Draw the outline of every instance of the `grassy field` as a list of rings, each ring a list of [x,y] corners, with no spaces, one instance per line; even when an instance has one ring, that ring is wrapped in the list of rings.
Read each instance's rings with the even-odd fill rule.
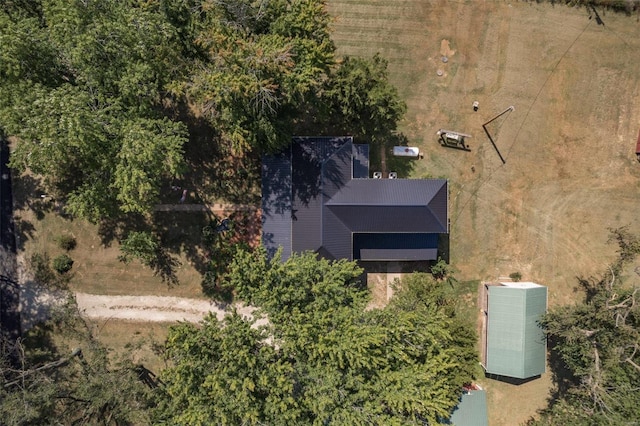
[[[162,346],[167,336],[170,324],[160,323],[147,323],[110,320],[104,320],[89,323],[95,336],[105,347],[109,348],[110,356],[116,359],[126,353],[135,364],[141,364],[156,374],[166,365],[162,355],[155,349]]]
[[[156,211],[151,219],[154,231],[160,236],[163,245],[171,256],[180,262],[175,271],[179,284],[170,286],[152,271],[135,260],[128,264],[122,262],[117,258],[121,254],[118,241],[129,231],[139,229],[140,223],[117,224],[112,227],[101,227],[82,220],[72,220],[61,214],[53,201],[41,198],[37,186],[29,175],[14,177],[15,201],[16,206],[14,214],[21,256],[28,270],[29,260],[34,253],[47,254],[52,259],[66,252],[59,245],[58,240],[63,235],[75,237],[77,246],[67,254],[74,260],[70,283],[72,289],[88,293],[110,295],[152,295],[203,298],[201,283],[203,274],[208,267],[203,238],[203,228],[209,224],[212,217],[231,219],[234,225],[234,233],[223,236],[254,245],[258,243],[259,227],[256,210],[230,210],[224,205],[214,205],[211,212],[195,211]],[[178,207],[190,207],[189,202]]]
[[[329,12],[334,16],[335,42],[341,54],[369,57],[378,52],[389,61],[390,76],[409,108],[401,129],[412,145],[420,146],[426,157],[413,165],[413,177],[446,176],[450,181],[451,259],[462,280],[490,280],[519,271],[525,279],[549,286],[549,305],[572,303],[579,296],[576,277],[599,273],[615,255],[616,247],[607,243],[608,229],[628,225],[633,232],[640,232],[637,216],[637,194],[640,171],[634,152],[640,121],[640,25],[637,18],[601,11],[604,27],[589,17],[586,9],[516,1],[329,0]],[[546,374],[541,379],[519,386],[493,381],[482,383],[489,389],[490,425],[510,425],[523,422],[545,404],[551,382]],[[472,134],[470,152],[443,148],[437,142],[435,132],[441,128]],[[512,105],[516,108],[488,126],[504,163],[485,134],[482,125]],[[480,109],[474,113],[471,103],[479,101]]]
[[[201,297],[201,276],[194,264],[198,261],[195,255],[186,250],[176,250],[175,254],[180,260],[181,264],[176,271],[180,284],[170,288],[148,268],[143,267],[136,260],[130,264],[124,264],[118,260],[119,248],[117,241],[113,240],[105,242],[99,231],[98,226],[79,220],[70,221],[49,210],[38,214],[32,210],[24,209],[16,211],[15,218],[20,237],[19,242],[22,246],[22,256],[26,263],[33,253],[45,253],[52,259],[65,252],[58,245],[57,238],[62,235],[72,235],[77,241],[77,247],[68,253],[74,261],[72,271],[71,288],[89,293],[102,294],[119,294],[142,295],[146,294],[165,295],[180,297]],[[184,242],[192,242],[196,247],[202,222],[197,216],[189,227],[176,225],[175,230],[179,229]]]

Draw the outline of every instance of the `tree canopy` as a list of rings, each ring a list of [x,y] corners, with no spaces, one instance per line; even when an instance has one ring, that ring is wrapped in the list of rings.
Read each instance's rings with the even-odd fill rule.
[[[552,351],[552,367],[557,387],[552,405],[542,414],[541,419],[530,424],[575,425],[585,425],[634,424],[640,416],[637,394],[638,384],[640,380],[640,306],[637,302],[640,295],[637,279],[625,278],[625,267],[635,260],[640,252],[640,240],[625,228],[612,230],[612,238],[619,246],[619,258],[599,277],[581,278],[580,283],[585,293],[585,299],[575,305],[558,307],[549,311],[542,323],[549,337]]]
[[[109,357],[107,349],[98,342],[92,334],[91,328],[79,315],[76,302],[72,300],[57,310],[53,318],[26,333],[24,339],[13,342],[0,341],[0,423],[7,426],[56,424],[75,425],[121,425],[150,423],[151,391],[140,379],[146,370],[125,357],[116,359]],[[74,344],[71,348],[64,348],[68,344]]]
[[[178,175],[183,165],[183,146],[187,139],[186,126],[168,116],[163,110],[163,102],[169,98],[165,87],[182,74],[181,46],[177,28],[170,23],[167,15],[142,2],[75,2],[44,0],[37,2],[5,2],[0,9],[0,42],[3,46],[0,61],[0,120],[7,133],[19,137],[11,162],[12,166],[22,170],[27,168],[44,178],[50,191],[68,200],[68,210],[76,215],[96,221],[118,212],[147,212],[157,198],[159,184],[162,177]]]
[[[277,150],[289,144],[294,131],[321,131],[329,128],[329,120],[338,124],[336,131],[375,138],[381,128],[394,128],[404,109],[386,78],[386,63],[376,56],[371,62],[364,59],[337,61],[329,29],[330,18],[322,0],[230,0],[95,1],[36,0],[2,2],[0,15],[0,126],[18,139],[11,162],[13,167],[43,176],[48,191],[66,202],[69,213],[95,221],[129,213],[146,213],[158,201],[162,180],[180,177],[186,172],[184,152],[189,140],[189,123],[204,119],[210,126],[209,142],[237,155]]]
[[[473,329],[457,317],[451,301],[439,290],[441,286],[428,275],[419,275],[407,282],[385,309],[366,310],[367,293],[358,280],[362,272],[354,262],[324,260],[311,253],[293,256],[282,264],[278,258],[269,260],[264,250],[255,253],[239,252],[229,267],[228,281],[245,300],[259,306],[269,322],[259,327],[235,313],[220,324],[213,316],[199,325],[183,324],[172,329],[167,340],[167,355],[171,366],[163,372],[156,421],[169,424],[271,424],[278,423],[301,424],[434,424],[446,418],[458,402],[462,385],[471,381],[477,362]]]

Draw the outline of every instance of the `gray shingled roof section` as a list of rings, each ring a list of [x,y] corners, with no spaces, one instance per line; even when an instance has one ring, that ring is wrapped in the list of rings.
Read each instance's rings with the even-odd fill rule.
[[[352,239],[351,230],[345,226],[343,222],[335,216],[332,212],[325,209],[323,216],[323,247],[326,253],[322,255],[326,257],[331,257],[335,259],[344,259],[353,260]],[[326,231],[330,229],[330,233]]]
[[[364,248],[360,250],[360,260],[367,261],[414,261],[437,260],[437,248],[433,249],[425,248],[427,249],[368,249]]]
[[[353,163],[352,178],[355,179],[365,178],[369,178],[369,145],[365,144],[353,144]]]
[[[342,192],[331,199],[330,203],[334,205],[339,204],[384,205],[424,205],[423,201],[428,202],[439,195],[439,192],[446,188],[447,180],[443,179],[360,179],[350,181],[345,187]],[[444,200],[446,208],[446,191]]]
[[[337,193],[339,193],[346,184],[350,182],[353,164],[353,150],[351,142],[346,142],[341,148],[337,150],[323,163],[322,172],[322,195],[325,202]],[[328,254],[337,259],[344,258],[352,260],[351,230],[324,206],[322,208],[322,226],[321,230],[322,234],[322,246]]]
[[[329,209],[340,218],[347,227],[356,232],[419,232],[446,233],[448,220],[447,215],[447,180],[364,179],[350,181],[342,190],[331,198],[326,204],[325,209]]]
[[[289,259],[292,249],[291,238],[291,166],[290,151],[288,150],[280,154],[264,157],[262,164],[262,241],[269,254],[273,255],[280,246],[283,250],[282,255],[283,260]]]
[[[325,203],[342,190],[351,180],[351,173],[353,164],[352,159],[353,151],[351,143],[348,142],[338,149],[323,163],[321,172],[323,200]]]
[[[351,137],[316,137],[312,138],[295,138],[292,147],[292,174],[293,186],[292,219],[293,251],[300,252],[308,250],[318,251],[322,245],[322,208],[324,200],[322,192],[323,184],[322,177],[323,165],[338,151],[344,148],[345,144],[351,145]],[[334,166],[329,165],[329,171],[335,182],[349,179],[338,175]]]
[[[329,205],[325,207],[333,212],[352,232],[375,232],[392,233],[396,232],[405,233],[445,233],[446,229],[427,205],[421,206],[386,206],[364,205]]]

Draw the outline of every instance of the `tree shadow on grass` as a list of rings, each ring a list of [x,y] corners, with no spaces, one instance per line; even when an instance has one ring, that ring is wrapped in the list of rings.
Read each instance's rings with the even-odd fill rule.
[[[399,178],[408,178],[415,167],[415,163],[421,159],[419,158],[393,156],[393,147],[398,146],[409,146],[408,138],[402,133],[390,133],[384,139],[384,143],[372,150],[371,155],[371,164],[378,170],[383,170],[396,172]],[[384,155],[384,164],[381,163]]]
[[[114,241],[122,241],[131,231],[142,231],[151,229],[149,222],[143,215],[135,214],[124,214],[117,217],[102,220],[98,225],[98,234],[101,240],[101,244],[105,247],[110,247]]]
[[[24,174],[12,177],[14,211],[24,210],[27,209],[33,212],[38,220],[42,220],[45,214],[53,210],[55,205],[45,191],[41,180],[29,174]]]
[[[16,235],[16,245],[18,250],[23,250],[26,241],[34,238],[36,228],[32,222],[24,217],[21,212],[27,210],[32,211],[38,221],[42,220],[47,212],[53,211],[55,206],[50,198],[46,197],[40,180],[28,174],[23,174],[12,179],[13,192],[13,213],[14,231]]]
[[[185,149],[186,172],[177,183],[181,187],[193,192],[196,198],[208,204],[221,200],[232,203],[249,204],[258,203],[260,195],[260,153],[256,151],[245,152],[240,156],[233,154],[231,149],[220,138],[219,134],[203,119],[197,119],[185,113],[186,121],[188,126],[190,137]]]
[[[156,212],[154,215],[154,230],[161,237],[162,245],[166,248],[167,252],[176,255],[183,254],[191,265],[201,274],[205,274],[207,267],[207,263],[202,238],[202,230],[210,222],[210,215],[205,212],[173,212]]]
[[[16,235],[16,249],[22,251],[25,247],[25,241],[33,239],[36,231],[36,229],[32,222],[23,219],[19,216],[14,216],[14,231]]]
[[[178,258],[170,254],[164,247],[160,247],[156,254],[156,258],[151,262],[149,266],[154,272],[154,274],[160,277],[163,283],[167,284],[168,288],[179,285],[179,281],[177,277],[177,269],[182,263]]]

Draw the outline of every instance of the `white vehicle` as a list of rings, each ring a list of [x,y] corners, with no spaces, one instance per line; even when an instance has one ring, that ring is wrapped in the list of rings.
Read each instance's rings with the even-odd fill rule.
[[[394,145],[393,151],[393,155],[395,156],[418,157],[421,155],[420,151],[418,147],[395,146]]]

